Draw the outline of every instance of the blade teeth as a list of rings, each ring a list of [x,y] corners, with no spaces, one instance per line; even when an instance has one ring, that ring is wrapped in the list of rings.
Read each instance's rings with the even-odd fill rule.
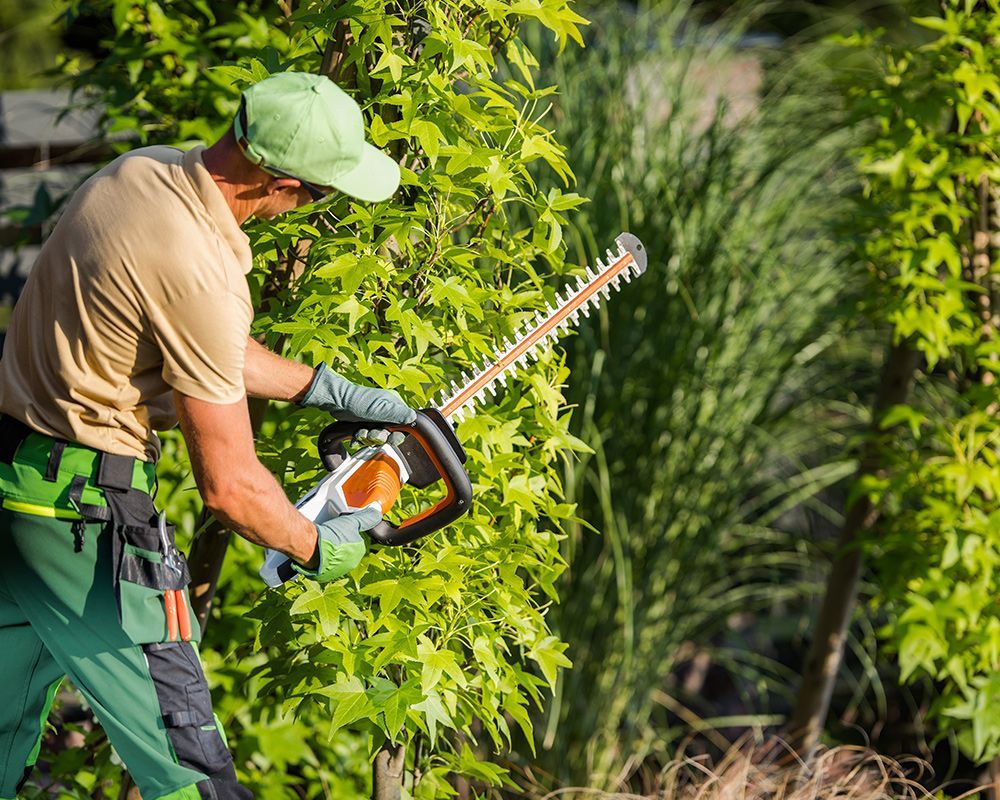
[[[618,258],[612,250],[608,249],[606,251],[607,264],[612,264],[616,262]]]
[[[586,266],[586,271],[588,278],[587,282],[591,281],[597,277],[598,272],[594,272],[590,266]],[[599,264],[601,262],[598,262],[598,266]]]

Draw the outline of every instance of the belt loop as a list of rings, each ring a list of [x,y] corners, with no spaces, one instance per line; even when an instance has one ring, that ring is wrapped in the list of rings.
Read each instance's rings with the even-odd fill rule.
[[[72,480],[68,497],[75,510],[87,519],[109,522],[112,518],[111,508],[82,503],[82,493],[87,483],[87,477],[77,474]]]
[[[44,478],[46,481],[53,482],[57,481],[58,477],[58,472],[64,451],[67,445],[67,441],[55,439],[53,442]]]
[[[108,488],[123,491],[129,491],[132,487],[135,458],[130,456],[124,456],[101,452],[96,483],[99,488]]]

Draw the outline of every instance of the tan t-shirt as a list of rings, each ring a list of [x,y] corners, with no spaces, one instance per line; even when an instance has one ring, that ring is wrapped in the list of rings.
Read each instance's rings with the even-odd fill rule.
[[[245,273],[252,267],[249,244],[201,159],[202,148],[187,153],[168,147],[148,147],[121,156],[84,183],[74,196],[42,249],[15,308],[0,361],[0,410],[44,433],[113,453],[156,459],[160,443],[154,432],[176,425],[171,389],[208,402],[232,404],[244,397],[243,366],[252,313]]]

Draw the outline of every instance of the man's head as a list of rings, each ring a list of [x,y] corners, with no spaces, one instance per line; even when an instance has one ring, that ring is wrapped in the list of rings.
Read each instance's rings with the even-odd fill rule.
[[[399,187],[399,164],[365,141],[363,120],[359,106],[328,78],[311,74],[287,72],[273,75],[245,90],[229,136],[206,153],[206,165],[216,174],[210,161],[218,161],[217,148],[234,144],[255,175],[260,193],[254,198],[244,189],[233,198],[242,203],[234,212],[241,223],[247,216],[269,217],[317,200],[337,190],[366,201],[376,202],[387,199]],[[243,208],[251,198],[256,200],[251,208]]]

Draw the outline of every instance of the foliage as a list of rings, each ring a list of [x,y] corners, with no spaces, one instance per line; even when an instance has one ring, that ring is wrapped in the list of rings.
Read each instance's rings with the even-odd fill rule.
[[[583,22],[564,0],[464,3],[319,2],[294,4],[180,2],[168,4],[103,0],[86,6],[113,14],[116,32],[107,59],[84,71],[68,63],[76,87],[105,107],[107,131],[130,133],[142,144],[213,140],[226,128],[243,86],[278,70],[330,71],[362,104],[373,142],[390,150],[403,166],[403,187],[394,202],[368,206],[343,197],[250,229],[256,263],[250,280],[259,310],[253,329],[270,344],[311,363],[330,361],[347,376],[397,390],[419,407],[555,296],[550,277],[568,275],[562,233],[567,213],[583,201],[557,187],[540,193],[528,166],[553,170],[564,184],[572,179],[561,148],[538,118],[552,87],[534,85],[534,56],[517,34],[524,20],[535,19],[563,48]],[[262,595],[254,574],[261,555],[241,541],[233,549],[220,586],[220,603],[203,651],[242,776],[262,798],[322,790],[324,797],[364,793],[366,760],[385,740],[407,744],[414,796],[449,793],[448,776],[457,772],[491,785],[502,782],[502,769],[480,762],[467,745],[475,718],[492,747],[507,747],[518,729],[531,740],[529,709],[568,661],[544,619],[564,564],[558,550],[560,527],[574,511],[562,498],[560,460],[583,445],[567,432],[569,414],[560,389],[568,373],[558,353],[550,353],[521,381],[511,383],[495,404],[465,420],[457,430],[468,451],[475,506],[461,522],[409,549],[374,551],[354,574],[325,588],[303,582]],[[259,449],[294,499],[320,474],[313,442],[326,421],[315,412],[273,407]],[[168,436],[163,471],[167,506],[193,526],[195,507],[180,445]],[[498,57],[510,60],[517,76],[500,84],[492,75]]]
[[[779,54],[787,66],[777,68],[778,54],[739,47],[749,19],[741,16],[698,29],[688,3],[644,5],[622,25],[621,11],[594,13],[587,50],[564,53],[553,65],[562,89],[552,112],[588,203],[571,238],[582,259],[593,259],[613,230],[630,229],[644,241],[651,256],[649,271],[606,307],[596,325],[582,327],[572,352],[571,398],[582,408],[573,424],[595,453],[572,465],[568,483],[582,518],[603,533],[597,538],[581,524],[563,546],[570,568],[559,584],[563,601],[551,614],[575,667],[562,675],[539,757],[557,781],[609,787],[647,758],[660,758],[690,727],[674,713],[686,703],[708,717],[720,713],[673,679],[693,653],[702,651],[746,688],[756,709],[795,680],[777,648],[804,627],[802,596],[814,590],[816,558],[811,545],[838,517],[818,491],[844,478],[852,468],[840,456],[827,460],[854,417],[819,413],[834,398],[844,405],[872,374],[870,368],[846,379],[844,365],[853,366],[837,302],[845,298],[857,265],[831,229],[850,211],[847,194],[854,180],[842,155],[852,136],[841,128],[837,96],[824,79],[826,48]],[[745,86],[728,96],[705,96],[718,85]],[[762,75],[767,93],[746,76]]]
[[[941,731],[956,733],[964,753],[979,761],[1000,755],[1000,730],[995,709],[1000,651],[1000,589],[993,566],[1000,555],[1000,431],[997,426],[999,354],[997,331],[998,274],[990,213],[1000,169],[994,147],[1000,124],[1000,84],[996,66],[1000,51],[1000,3],[947,2],[939,15],[913,20],[933,37],[919,49],[885,45],[877,34],[857,34],[844,43],[874,55],[879,67],[874,78],[854,89],[853,112],[878,121],[876,136],[857,155],[866,186],[858,225],[864,230],[863,251],[870,268],[871,303],[867,313],[890,324],[895,338],[919,349],[927,361],[912,402],[889,409],[879,424],[888,433],[883,452],[884,473],[855,488],[880,502],[884,516],[872,545],[881,586],[876,600],[893,614],[882,634],[897,652],[904,681],[927,675],[938,681],[942,691],[933,711]]]
[[[46,82],[41,74],[53,64],[60,46],[58,29],[51,24],[57,13],[55,0],[0,0],[0,91],[5,91],[33,88]]]

